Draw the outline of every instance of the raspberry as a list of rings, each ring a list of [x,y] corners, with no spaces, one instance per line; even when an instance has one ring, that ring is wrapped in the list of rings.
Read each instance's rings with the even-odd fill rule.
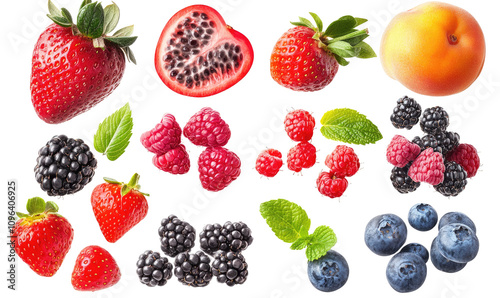
[[[313,116],[308,112],[304,110],[299,109],[291,112],[287,114],[284,122],[286,131],[289,137],[294,141],[300,142],[304,141],[308,141],[312,138],[315,125],[315,120]]]
[[[179,145],[181,141],[181,137],[182,131],[179,125],[176,121],[174,116],[170,114],[165,114],[162,119],[160,123],[155,126],[152,130],[146,132],[141,135],[140,140],[144,147],[149,151],[155,154],[164,154],[169,150]]]
[[[190,140],[194,145],[209,147],[217,147],[226,145],[230,139],[231,133],[229,126],[220,116],[219,112],[207,107],[205,107],[191,117],[185,126],[183,132],[184,136]]]
[[[272,149],[267,149],[260,153],[257,158],[256,165],[256,169],[258,173],[267,177],[274,177],[279,171],[283,164],[282,158],[282,154],[278,150]]]
[[[453,161],[459,164],[467,173],[467,178],[471,178],[475,176],[477,172],[480,165],[480,159],[476,150],[475,147],[469,144],[459,144],[453,151],[449,152],[446,158],[449,161]]]
[[[413,181],[418,182],[426,182],[432,185],[436,185],[441,183],[444,179],[445,166],[442,154],[438,152],[434,152],[432,148],[428,148],[421,153],[415,160],[408,170],[408,175]]]
[[[352,148],[344,145],[338,145],[333,152],[329,154],[326,158],[325,163],[330,169],[336,177],[348,177],[352,176],[359,170],[360,164],[359,160],[357,156]]]
[[[404,137],[400,135],[395,135],[391,141],[387,149],[386,156],[388,161],[392,164],[397,167],[403,167],[409,163],[409,162],[414,160],[419,154],[421,150],[419,146],[409,141]]]
[[[287,163],[289,169],[295,172],[300,172],[304,168],[309,168],[313,166],[316,162],[316,149],[313,145],[308,142],[301,142],[289,150],[287,157]]]
[[[237,179],[240,174],[241,161],[236,154],[222,147],[207,147],[200,155],[198,160],[199,174],[200,180],[203,187],[204,188],[211,191],[218,191],[222,190],[226,187],[233,181]]]
[[[316,182],[317,186],[319,192],[324,195],[331,198],[339,197],[343,194],[346,189],[348,185],[348,181],[344,178],[336,177],[332,171],[330,172],[321,172]]]
[[[184,145],[181,144],[176,147],[172,149],[169,149],[166,153],[162,154],[158,154],[153,157],[153,164],[158,168],[163,171],[173,174],[184,174],[188,172],[190,168],[190,162],[188,153],[187,153]]]

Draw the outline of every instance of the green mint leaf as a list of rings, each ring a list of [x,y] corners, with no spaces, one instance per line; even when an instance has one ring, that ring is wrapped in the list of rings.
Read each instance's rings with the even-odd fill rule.
[[[305,248],[309,245],[311,236],[307,236],[307,237],[300,238],[293,242],[290,248],[290,249],[295,250],[301,250]]]
[[[113,36],[111,37],[105,37],[105,39],[113,43],[117,44],[120,48],[128,47],[134,43],[136,41],[137,37],[138,36],[130,37],[117,37]]]
[[[335,41],[327,46],[329,50],[330,50],[334,53],[344,58],[356,57],[356,52],[354,48],[347,42],[343,41]]]
[[[97,38],[103,35],[104,29],[104,10],[101,3],[95,2],[86,5],[82,8],[80,10],[77,17],[77,27],[80,32],[87,37],[92,38]]]
[[[355,17],[356,23],[355,27],[356,27],[368,21],[368,20],[363,18],[359,18]]]
[[[127,103],[121,108],[106,118],[103,122],[99,124],[98,130],[94,136],[94,146],[97,151],[106,155],[109,160],[113,161],[119,158],[125,151],[132,135],[133,121],[129,104]]]
[[[50,213],[57,213],[59,209],[58,205],[55,202],[51,201],[47,201],[46,204],[45,208],[45,212]]]
[[[354,110],[346,108],[341,109],[337,109],[326,112],[320,121],[323,126],[321,128],[321,132],[326,138],[337,141],[353,144],[360,144],[365,145],[371,143],[373,144],[382,138],[382,135],[376,125],[373,124],[365,115],[361,114]]]
[[[113,34],[113,37],[127,37],[133,35],[134,25],[130,25],[130,26],[125,27],[118,30]]]
[[[361,41],[355,47],[356,52],[357,50],[357,56],[358,58],[362,58],[364,59],[377,57],[376,53],[375,52],[370,45],[365,42]]]
[[[42,198],[38,197],[33,197],[28,200],[27,205],[26,207],[29,214],[32,215],[42,213],[45,211],[46,204],[44,200]]]
[[[327,28],[324,35],[330,37],[334,38],[337,37],[344,35],[348,33],[355,27],[357,22],[355,18],[351,16],[344,16],[331,23]]]
[[[273,200],[260,204],[260,212],[262,216],[278,238],[287,243],[292,243],[302,237],[307,237],[311,222],[306,213],[300,206],[292,202],[283,199]]]
[[[316,228],[312,235],[309,237],[311,238],[306,250],[306,256],[309,261],[313,261],[323,256],[336,244],[337,240],[336,235],[330,227],[323,225]]]
[[[119,21],[120,15],[120,11],[118,7],[114,2],[113,4],[109,5],[104,8],[104,27],[103,31],[105,35],[106,34],[112,32],[116,27]]]
[[[316,24],[317,28],[319,32],[322,32],[323,28],[323,24],[321,19],[317,14],[310,12],[309,14],[312,16]]]

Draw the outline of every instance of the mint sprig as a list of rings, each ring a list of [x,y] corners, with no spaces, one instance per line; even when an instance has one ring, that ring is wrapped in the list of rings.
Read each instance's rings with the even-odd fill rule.
[[[370,121],[365,115],[361,114],[355,110],[347,108],[337,109],[326,112],[321,119],[321,124],[323,125],[320,130],[324,137],[333,140],[353,144],[358,144],[365,145],[371,143],[373,144],[383,138],[383,137],[377,126]]]
[[[133,121],[129,104],[127,103],[121,108],[106,118],[103,122],[99,124],[98,130],[94,136],[94,147],[97,151],[106,155],[109,160],[113,161],[117,159],[122,155],[129,144],[132,135]]]
[[[325,255],[337,242],[336,236],[332,229],[326,226],[319,226],[311,235],[309,232],[311,221],[304,210],[298,205],[292,202],[282,199],[265,202],[260,205],[260,213],[277,237],[287,243],[292,243],[291,250],[301,250],[306,248],[306,256],[309,261],[313,261]]]

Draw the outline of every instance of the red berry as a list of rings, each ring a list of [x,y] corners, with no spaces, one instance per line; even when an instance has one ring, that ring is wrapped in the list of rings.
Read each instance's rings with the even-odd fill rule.
[[[300,142],[303,141],[308,141],[312,138],[315,125],[315,119],[308,111],[298,109],[287,114],[284,122],[286,131],[289,137],[294,141]]]
[[[309,168],[313,166],[316,162],[316,149],[311,143],[307,142],[301,142],[289,150],[287,157],[287,165],[289,169],[295,172],[300,172],[304,168]]]
[[[478,155],[477,151],[475,147],[469,144],[459,144],[457,148],[447,154],[446,159],[449,161],[453,161],[457,163],[462,166],[467,173],[467,179],[475,176],[480,166],[480,159]]]
[[[153,164],[158,168],[163,171],[173,174],[184,174],[188,172],[190,168],[190,163],[189,156],[186,150],[184,145],[181,144],[176,147],[167,151],[166,153],[162,154],[158,154],[153,157]]]
[[[345,191],[348,185],[348,181],[342,177],[336,177],[332,171],[330,172],[321,172],[316,182],[318,190],[320,193],[331,198],[340,197]]]
[[[267,177],[274,177],[279,171],[283,164],[282,158],[282,154],[278,150],[272,149],[267,149],[260,153],[257,158],[256,165],[256,169],[258,173]]]
[[[360,164],[359,159],[352,148],[344,145],[338,145],[332,153],[328,154],[326,158],[325,163],[332,172],[336,177],[348,177],[352,176],[359,170]]]
[[[414,160],[420,153],[421,149],[418,145],[409,141],[404,137],[400,135],[395,135],[391,141],[387,149],[386,156],[388,161],[392,164],[397,167],[402,167],[406,166],[409,162]]]
[[[444,179],[445,166],[442,154],[438,152],[434,152],[433,148],[428,148],[421,153],[415,160],[410,167],[408,171],[408,175],[413,181],[418,182],[425,182],[434,185],[440,184]]]
[[[74,268],[72,273],[71,282],[75,290],[82,291],[94,291],[108,288],[118,283],[121,277],[121,272],[115,260],[108,251],[98,246],[87,246],[79,254],[76,260]]]
[[[209,147],[217,147],[226,145],[230,138],[231,132],[227,123],[223,120],[218,112],[208,107],[205,107],[191,117],[185,126],[183,132],[184,136],[190,140],[194,145]]]
[[[240,174],[241,162],[238,156],[234,153],[222,147],[207,147],[200,155],[198,161],[198,167],[200,180],[203,188],[210,191],[219,191],[224,189],[233,181],[237,179]]]
[[[176,147],[180,144],[181,140],[182,131],[174,116],[170,114],[165,114],[162,118],[161,122],[155,126],[152,130],[146,132],[141,135],[140,140],[144,147],[149,151],[155,154],[164,154],[169,150]]]

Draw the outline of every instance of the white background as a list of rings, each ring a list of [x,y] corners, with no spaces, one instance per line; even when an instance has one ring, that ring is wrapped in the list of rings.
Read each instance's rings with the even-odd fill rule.
[[[178,295],[182,297],[285,297],[328,296],[310,286],[306,273],[305,251],[292,251],[274,235],[259,213],[259,204],[270,199],[284,198],[302,205],[312,220],[311,230],[320,225],[329,225],[336,233],[339,243],[333,248],[346,257],[350,267],[348,284],[333,294],[337,297],[359,297],[354,295],[382,297],[399,297],[385,279],[385,270],[389,257],[377,257],[365,246],[363,236],[365,225],[375,215],[395,212],[407,222],[407,213],[412,205],[422,202],[433,204],[440,215],[450,211],[463,211],[476,222],[481,246],[478,257],[457,274],[439,272],[429,261],[427,280],[421,288],[406,297],[458,298],[494,296],[497,291],[499,261],[497,216],[498,144],[497,138],[500,85],[498,27],[496,12],[490,8],[491,0],[452,1],[472,13],[482,26],[487,42],[487,59],[481,76],[467,91],[452,96],[437,98],[414,94],[384,74],[379,59],[352,61],[348,67],[342,67],[333,82],[323,90],[313,93],[293,92],[276,84],[269,75],[269,59],[274,42],[291,26],[288,22],[311,11],[318,13],[326,24],[345,14],[367,18],[371,36],[367,41],[378,51],[382,32],[391,17],[425,1],[382,0],[332,1],[257,1],[230,0],[198,1],[217,8],[228,24],[246,35],[254,47],[255,57],[253,68],[242,81],[228,90],[211,98],[193,99],[176,94],[161,83],[154,69],[153,57],[159,34],[172,14],[195,1],[116,1],[123,13],[118,28],[134,23],[139,38],[133,47],[139,65],[128,64],[120,87],[98,106],[66,123],[55,125],[46,124],[37,117],[31,104],[29,86],[32,50],[38,36],[49,23],[45,0],[9,1],[2,15],[2,106],[1,111],[2,131],[2,214],[7,214],[6,179],[18,179],[19,210],[24,210],[27,199],[34,196],[48,198],[35,181],[33,170],[38,151],[53,135],[61,134],[84,139],[89,145],[99,122],[129,101],[133,112],[134,126],[131,142],[124,155],[112,163],[99,155],[95,179],[79,193],[61,198],[53,198],[74,228],[74,242],[59,271],[52,278],[40,277],[18,258],[18,296],[84,297],[125,297]],[[482,166],[476,177],[470,180],[465,191],[456,198],[446,198],[424,184],[413,194],[401,195],[393,189],[389,179],[391,167],[385,160],[385,148],[394,134],[402,134],[409,138],[423,133],[416,127],[410,131],[395,130],[388,119],[397,99],[405,95],[414,96],[424,108],[439,105],[447,110],[451,118],[450,130],[460,132],[462,142],[473,144],[480,153]],[[157,229],[162,218],[173,213],[190,222],[199,232],[206,223],[243,220],[252,228],[255,241],[244,253],[249,265],[249,279],[244,285],[231,288],[213,281],[207,288],[194,289],[181,285],[174,277],[165,287],[149,288],[141,284],[135,274],[135,259],[146,249],[160,250]],[[152,165],[152,157],[139,142],[140,134],[154,126],[165,113],[173,113],[182,127],[194,112],[207,105],[220,112],[232,130],[232,138],[226,147],[237,153],[242,161],[242,175],[223,192],[211,193],[203,190],[199,182],[196,162],[201,150],[183,139],[191,158],[192,167],[187,175],[175,176],[162,172]],[[319,120],[325,111],[346,107],[355,109],[369,117],[380,129],[385,138],[375,145],[353,146],[361,161],[361,171],[349,179],[349,188],[339,200],[321,196],[315,187],[315,179],[324,167],[324,157],[340,143],[325,139],[319,132]],[[148,216],[115,244],[108,243],[101,234],[90,205],[90,193],[105,175],[126,182],[134,172],[140,173],[143,192],[150,193]],[[279,149],[284,155],[294,144],[287,136],[282,125],[285,113],[293,108],[303,108],[313,113],[318,124],[312,142],[318,149],[318,164],[295,175],[285,167],[274,179],[261,178],[254,168],[255,157],[266,147]],[[116,286],[100,292],[84,293],[74,291],[69,280],[77,254],[87,245],[101,245],[114,256],[122,272],[122,279]],[[420,242],[428,248],[437,231],[419,232],[408,226],[408,242]],[[59,0],[58,4],[67,8],[75,15],[81,1]],[[6,279],[7,244],[0,251],[2,280]],[[7,243],[5,220],[0,234]],[[12,295],[3,281],[2,292]]]

